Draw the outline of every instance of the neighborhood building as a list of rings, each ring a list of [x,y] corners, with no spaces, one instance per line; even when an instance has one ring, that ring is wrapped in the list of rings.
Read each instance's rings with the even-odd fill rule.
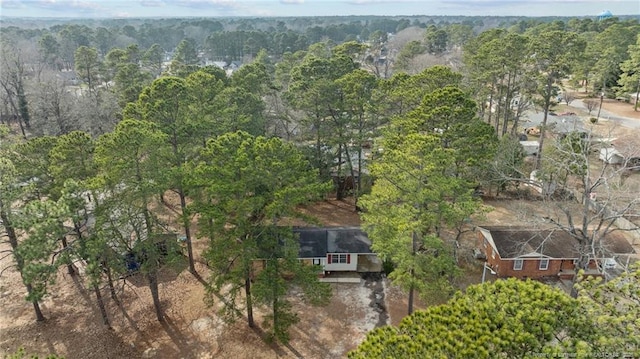
[[[608,147],[600,149],[599,159],[609,164],[614,164],[623,166],[628,169],[633,170],[640,170],[640,142],[635,137],[629,136],[618,138],[616,138],[611,141],[611,147]]]
[[[296,227],[292,230],[298,238],[300,246],[299,257],[303,262],[322,266],[325,275],[335,272],[382,272],[382,262],[371,249],[371,242],[365,233],[358,227],[326,227],[322,228],[310,227]]]
[[[575,265],[579,258],[578,241],[567,232],[557,229],[536,229],[521,227],[499,226],[488,226],[476,228],[479,249],[486,257],[487,266],[500,278],[513,277],[524,279],[530,278],[535,279],[548,278],[573,279],[577,273]],[[603,272],[600,267],[604,263],[610,263],[612,258],[617,255],[634,253],[632,246],[619,232],[612,232],[606,236],[603,242],[598,245],[601,257],[590,259],[588,274],[599,275]]]

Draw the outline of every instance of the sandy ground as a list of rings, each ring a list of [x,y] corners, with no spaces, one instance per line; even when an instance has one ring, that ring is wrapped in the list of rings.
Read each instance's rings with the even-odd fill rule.
[[[634,106],[631,104],[611,99],[603,100],[603,109],[623,117],[638,119],[640,122],[640,106],[638,107],[638,111],[634,111]]]
[[[260,329],[249,329],[244,318],[235,323],[224,323],[217,314],[218,303],[209,308],[203,301],[205,293],[201,280],[185,270],[178,273],[172,270],[164,270],[160,277],[160,295],[167,322],[160,324],[155,318],[149,291],[141,278],[133,277],[119,283],[118,290],[123,306],[118,306],[103,289],[113,330],[108,330],[101,325],[93,294],[86,289],[82,280],[77,280],[60,270],[54,287],[42,306],[47,321],[36,324],[32,307],[24,301],[24,290],[17,273],[9,269],[3,275],[0,284],[0,354],[11,353],[22,345],[31,353],[45,354],[54,353],[70,358],[200,358],[334,358],[343,357],[363,340],[367,332],[379,325],[392,324],[397,325],[407,312],[407,295],[384,279],[380,281],[362,280],[358,283],[332,283],[333,298],[327,307],[312,307],[304,304],[298,291],[292,291],[289,296],[301,321],[292,328],[290,345],[267,345]],[[544,209],[536,202],[493,200],[486,203],[494,209],[476,223],[508,224],[524,223]],[[347,202],[327,201],[306,209],[310,213],[317,213],[323,223],[332,224],[358,225],[357,215]],[[467,232],[460,241],[459,258],[465,273],[459,284],[462,288],[481,281],[482,263],[472,258],[476,240],[473,232]],[[259,309],[255,312],[257,324],[261,324],[264,311]],[[207,270],[202,264],[197,263],[198,272],[206,278]],[[424,303],[419,299],[415,307],[423,309]],[[5,257],[1,263],[4,268],[9,262]]]
[[[235,323],[224,323],[217,314],[217,304],[209,308],[203,301],[205,293],[201,280],[186,271],[164,270],[160,277],[160,295],[167,322],[161,324],[155,318],[150,293],[142,278],[132,277],[118,282],[118,294],[123,306],[118,306],[109,296],[105,287],[102,292],[106,301],[113,330],[106,329],[101,323],[93,292],[87,289],[83,280],[71,276],[61,269],[48,297],[41,304],[47,320],[36,324],[32,306],[24,300],[25,292],[17,273],[9,268],[3,274],[0,284],[0,355],[13,352],[22,346],[30,353],[44,354],[53,353],[69,358],[328,358],[343,357],[360,343],[368,331],[379,325],[398,322],[406,311],[406,295],[386,281],[362,281],[358,284],[337,283],[332,285],[334,295],[328,306],[316,308],[303,303],[299,294],[294,291],[289,295],[301,321],[291,329],[291,344],[284,346],[267,344],[261,337],[264,333],[248,328],[244,318]],[[359,218],[350,203],[331,200],[301,210],[316,216],[326,225],[359,225]],[[382,306],[392,314],[392,318],[386,318],[387,312],[376,308],[374,290],[376,286],[386,294]],[[197,269],[203,278],[207,278],[207,268],[197,262]],[[256,309],[256,322],[260,325],[264,313],[262,309]],[[3,258],[1,264],[3,268],[10,264],[10,258]],[[196,250],[205,248],[206,244],[195,241]]]

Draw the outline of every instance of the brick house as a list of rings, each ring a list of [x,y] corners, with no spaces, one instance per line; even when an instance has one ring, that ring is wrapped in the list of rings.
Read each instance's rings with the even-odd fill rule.
[[[521,227],[495,226],[477,227],[478,248],[486,257],[487,264],[496,274],[499,278],[512,277],[524,279],[529,278],[536,279],[554,277],[565,279],[573,279],[576,273],[575,264],[579,258],[578,241],[566,232],[556,229],[533,229]],[[635,251],[623,236],[612,233],[606,237],[602,246],[602,257],[590,259],[588,274],[600,275],[599,262],[616,254],[629,254]]]

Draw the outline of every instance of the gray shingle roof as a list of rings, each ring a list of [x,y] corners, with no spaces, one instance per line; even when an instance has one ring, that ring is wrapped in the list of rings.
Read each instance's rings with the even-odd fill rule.
[[[299,236],[300,249],[299,254],[299,258],[310,258],[325,257],[327,253],[373,253],[370,247],[371,243],[366,234],[358,227],[326,227],[322,228],[306,227],[295,227],[293,230],[295,234]]]
[[[514,258],[533,253],[538,253],[551,258],[579,258],[578,241],[567,232],[557,229],[533,229],[521,227],[489,226],[491,227],[482,227],[490,232],[501,258]],[[612,232],[605,237],[602,245],[603,249],[612,254],[630,253],[634,253],[633,247],[627,241],[620,233]]]

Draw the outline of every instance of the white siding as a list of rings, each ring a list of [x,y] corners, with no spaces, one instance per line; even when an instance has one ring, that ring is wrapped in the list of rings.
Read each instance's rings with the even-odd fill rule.
[[[327,254],[326,263],[324,267],[325,271],[357,271],[357,254],[352,253],[346,254],[348,257],[348,263],[331,263],[330,256],[343,254],[345,253],[331,253]]]

